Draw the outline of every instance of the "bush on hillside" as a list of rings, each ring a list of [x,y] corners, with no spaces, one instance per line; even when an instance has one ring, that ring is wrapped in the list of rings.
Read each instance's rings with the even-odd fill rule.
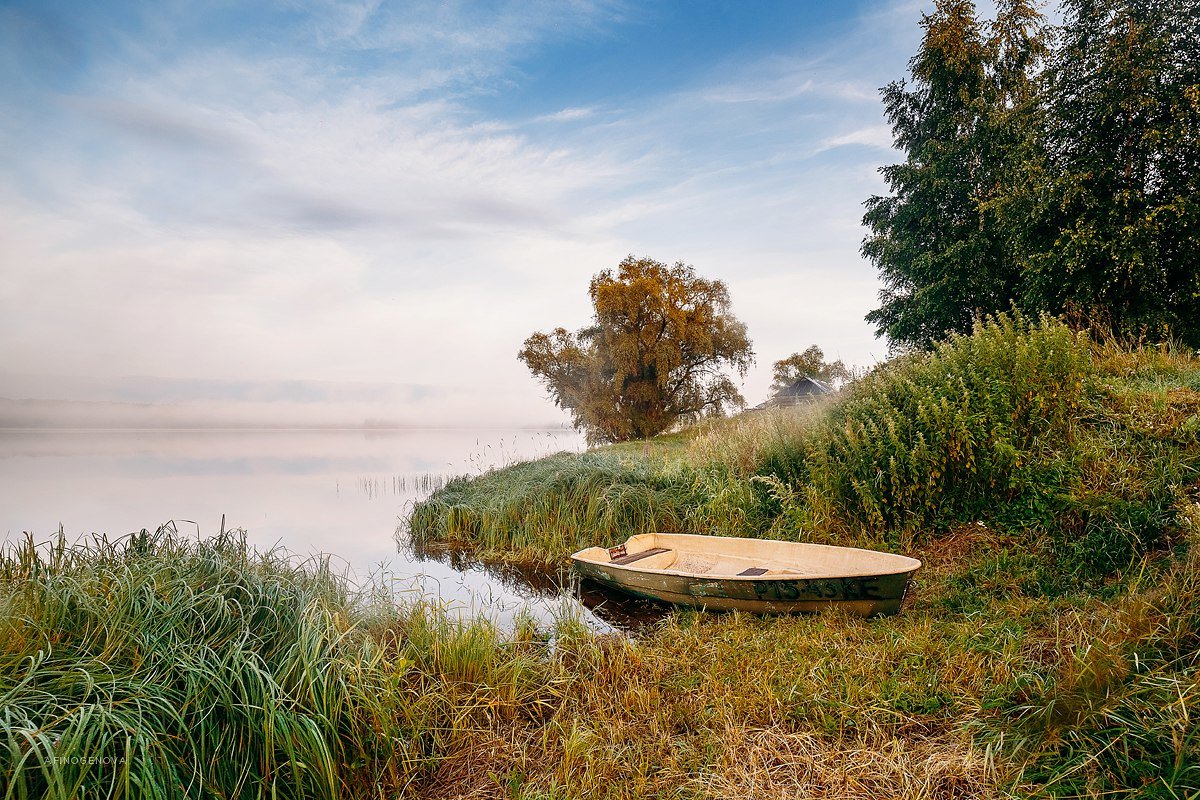
[[[1200,406],[1189,390],[1169,387],[1187,377],[1170,357],[1152,353],[1134,357],[1134,364],[1152,364],[1159,383],[1147,389],[1140,367],[1114,376],[1110,365],[1129,362],[1111,342],[1102,348],[1056,319],[1002,315],[977,324],[971,336],[952,336],[931,352],[894,360],[855,385],[842,400],[790,437],[778,437],[758,452],[755,480],[769,488],[777,513],[773,535],[866,543],[909,550],[960,524],[978,521],[1023,536],[1027,547],[1045,548],[1054,565],[1054,574],[1037,579],[1041,592],[1099,580],[1129,565],[1138,555],[1167,544],[1200,463],[1199,441],[1188,422]],[[1176,371],[1171,381],[1158,373]],[[1139,387],[1122,383],[1130,375]]]
[[[1062,448],[1073,436],[1074,424],[1086,402],[1085,386],[1093,371],[1087,338],[1050,319],[1035,322],[1005,315],[977,324],[971,336],[953,336],[929,353],[895,359],[862,380],[808,432],[762,454],[759,472],[798,489],[786,513],[793,524],[805,528],[864,529],[896,542],[961,521],[987,518],[1010,504],[1037,506],[1052,504],[1055,479],[1044,455]]]

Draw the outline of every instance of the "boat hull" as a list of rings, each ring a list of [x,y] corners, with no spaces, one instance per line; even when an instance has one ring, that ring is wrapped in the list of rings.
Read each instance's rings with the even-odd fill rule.
[[[824,574],[797,576],[776,574],[759,577],[745,577],[734,575],[688,574],[667,570],[640,568],[635,563],[626,566],[598,561],[594,553],[585,550],[572,556],[574,567],[581,576],[626,593],[679,606],[715,610],[736,610],[757,613],[803,613],[838,608],[853,614],[865,616],[896,614],[899,610],[912,574],[920,565],[919,561],[889,554],[876,554],[896,559],[896,570],[891,572],[872,570],[870,574]],[[795,544],[794,548],[815,548],[850,551],[854,549]],[[727,548],[730,537],[710,537],[726,540],[720,543]],[[803,550],[798,550],[798,558],[803,556]],[[711,538],[688,536],[688,539]]]

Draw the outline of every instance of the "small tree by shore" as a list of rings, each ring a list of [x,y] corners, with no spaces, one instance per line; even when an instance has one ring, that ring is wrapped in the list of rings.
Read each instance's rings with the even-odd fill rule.
[[[672,265],[630,255],[615,270],[603,270],[592,279],[588,290],[596,312],[592,324],[574,333],[560,327],[548,334],[539,332],[530,335],[518,356],[548,389],[557,405],[571,412],[575,426],[586,432],[589,442],[613,442],[653,437],[678,423],[724,414],[727,408],[744,406],[744,399],[725,370],[731,368],[743,377],[754,359],[745,326],[731,314],[728,290],[723,282],[699,277],[692,266],[679,262]]]

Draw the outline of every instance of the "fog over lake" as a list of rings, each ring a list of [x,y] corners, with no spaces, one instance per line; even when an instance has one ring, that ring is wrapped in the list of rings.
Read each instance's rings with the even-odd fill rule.
[[[260,549],[280,545],[299,555],[331,553],[335,566],[348,567],[361,579],[384,570],[395,589],[439,598],[461,609],[482,611],[505,622],[530,601],[535,616],[546,621],[562,608],[552,589],[536,591],[510,576],[418,558],[397,542],[397,530],[408,507],[453,475],[477,475],[488,469],[561,451],[584,449],[582,437],[570,429],[539,430],[107,430],[0,430],[0,532],[7,543],[31,531],[39,542],[52,538],[61,526],[70,539],[95,532],[114,537],[172,521],[184,534],[208,536],[218,533],[223,519],[227,529],[244,528],[251,543]],[[594,624],[604,625],[578,607]]]

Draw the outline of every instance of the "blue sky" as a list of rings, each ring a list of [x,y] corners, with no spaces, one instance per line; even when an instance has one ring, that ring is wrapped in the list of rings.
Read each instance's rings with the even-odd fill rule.
[[[879,289],[874,269],[858,255],[863,199],[884,189],[876,169],[894,161],[877,89],[902,75],[919,39],[920,2],[721,2],[626,2],[603,0],[496,2],[0,3],[0,396],[138,402],[268,404],[303,417],[319,407],[410,424],[532,423],[562,419],[514,355],[529,332],[588,322],[587,280],[630,253],[689,264],[728,283],[735,313],[748,325],[759,363],[743,384],[751,404],[765,396],[772,362],[815,343],[848,362],[869,364],[887,353],[863,319]]]

